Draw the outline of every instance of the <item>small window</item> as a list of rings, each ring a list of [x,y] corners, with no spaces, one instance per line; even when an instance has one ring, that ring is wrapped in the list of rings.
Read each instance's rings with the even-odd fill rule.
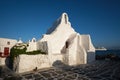
[[[65,14],[64,18],[65,16],[65,22],[67,25],[67,15]]]
[[[10,42],[8,40],[7,45],[10,45]]]
[[[66,43],[66,48],[68,48],[69,47],[69,43],[67,41]]]

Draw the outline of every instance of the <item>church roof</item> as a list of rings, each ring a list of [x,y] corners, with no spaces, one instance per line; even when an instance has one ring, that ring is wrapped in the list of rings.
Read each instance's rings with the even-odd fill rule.
[[[56,30],[59,26],[59,24],[63,24],[61,23],[65,24],[69,24],[70,23],[68,17],[67,13],[63,13],[60,18],[57,19],[53,24],[51,28],[49,28],[46,34],[50,34]]]

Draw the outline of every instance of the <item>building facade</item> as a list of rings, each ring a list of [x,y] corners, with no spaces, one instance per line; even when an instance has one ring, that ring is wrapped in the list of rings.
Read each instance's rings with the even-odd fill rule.
[[[17,42],[18,41],[14,39],[0,38],[0,65],[5,65],[6,63],[6,57],[10,55],[10,50]]]
[[[10,50],[17,42],[17,40],[13,39],[1,38],[0,39],[0,56],[3,57],[9,56]]]

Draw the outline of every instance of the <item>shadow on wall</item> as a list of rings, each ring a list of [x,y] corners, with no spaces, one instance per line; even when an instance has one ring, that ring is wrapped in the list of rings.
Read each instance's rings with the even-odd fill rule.
[[[5,63],[5,64],[8,68],[12,69],[12,60],[11,62],[9,55],[7,58],[6,56]]]

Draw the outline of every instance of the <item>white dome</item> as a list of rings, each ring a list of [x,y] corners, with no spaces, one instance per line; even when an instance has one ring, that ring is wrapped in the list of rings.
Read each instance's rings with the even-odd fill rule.
[[[22,38],[20,38],[17,43],[22,43],[24,42],[20,39]]]

